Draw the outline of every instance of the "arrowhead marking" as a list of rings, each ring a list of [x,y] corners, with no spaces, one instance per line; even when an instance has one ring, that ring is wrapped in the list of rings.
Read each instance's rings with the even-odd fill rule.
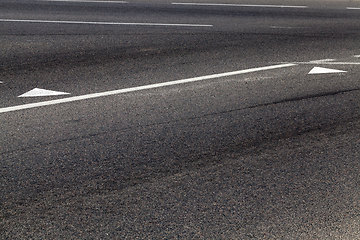
[[[23,94],[17,97],[37,97],[52,96],[65,95],[70,94],[70,93],[55,91],[43,89],[38,88],[34,88],[34,89]]]
[[[315,67],[307,74],[319,74],[334,73],[344,73],[348,71],[346,71],[334,69],[325,68],[319,67]]]

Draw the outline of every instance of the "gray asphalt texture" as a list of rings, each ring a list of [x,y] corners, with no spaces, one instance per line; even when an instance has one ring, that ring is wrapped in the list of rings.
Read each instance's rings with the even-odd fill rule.
[[[214,7],[171,5],[169,1],[135,1],[127,4],[54,2],[7,0],[0,2],[0,19],[34,19],[88,21],[210,24],[214,27],[105,26],[101,25],[0,22],[0,108],[55,99],[64,97],[17,98],[35,87],[67,92],[74,96],[239,70],[288,63],[299,63],[295,66],[172,86],[0,114],[0,239],[360,239],[360,81],[360,59],[355,55],[360,55],[360,11],[345,10],[347,6],[356,7],[357,2],[337,1],[291,1],[291,5],[310,4],[307,9]],[[347,73],[308,75],[313,67],[339,68]],[[342,64],[308,63],[320,59],[332,59],[336,62],[351,62],[357,64]]]

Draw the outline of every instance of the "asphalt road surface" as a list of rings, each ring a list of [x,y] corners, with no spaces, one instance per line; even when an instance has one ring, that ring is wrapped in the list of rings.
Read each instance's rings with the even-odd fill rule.
[[[174,2],[165,0],[143,1],[65,1],[2,0],[0,7],[0,239],[360,239],[360,1],[225,1],[221,0]]]

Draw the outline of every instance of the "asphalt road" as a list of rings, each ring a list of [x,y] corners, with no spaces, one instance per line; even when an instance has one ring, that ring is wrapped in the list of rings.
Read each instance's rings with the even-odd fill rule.
[[[5,0],[0,3],[0,239],[360,239],[360,9],[360,1],[196,1],[203,4],[174,4],[170,1],[86,2]],[[29,97],[33,89],[51,90],[60,95]],[[335,72],[311,74],[320,68],[340,70]],[[237,5],[210,5],[215,3],[233,3]]]

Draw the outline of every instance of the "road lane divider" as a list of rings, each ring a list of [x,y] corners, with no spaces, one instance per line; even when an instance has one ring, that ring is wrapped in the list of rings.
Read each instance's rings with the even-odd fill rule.
[[[4,113],[41,107],[60,104],[73,102],[91,99],[133,92],[153,89],[183,84],[203,81],[213,79],[232,76],[263,71],[285,68],[296,66],[298,64],[290,63],[281,64],[269,66],[253,68],[242,70],[209,75],[172,81],[141,86],[122,89],[90,94],[83,95],[65,98],[34,103],[26,104],[15,106],[10,107],[0,108],[0,113]]]
[[[201,24],[196,24],[174,23],[137,23],[115,22],[105,22],[83,21],[68,21],[58,20],[60,21],[52,20],[46,20],[24,19],[0,19],[0,22],[24,23],[35,23],[56,24],[78,24],[99,25],[119,25],[140,26],[154,26],[175,27],[213,27],[213,25]]]
[[[79,3],[111,3],[122,4],[126,4],[129,2],[125,1],[119,1],[113,0],[115,1],[110,0],[106,1],[107,0],[38,0],[36,1],[43,2],[62,2]]]
[[[249,4],[235,4],[217,3],[197,3],[179,2],[173,2],[172,5],[181,5],[200,6],[216,6],[241,7],[250,7],[269,8],[308,8],[308,6],[292,5],[267,5]]]
[[[330,65],[360,65],[360,62],[324,62],[326,61],[322,62],[315,62],[312,61],[308,62],[293,62],[296,64],[313,65],[313,64]]]

